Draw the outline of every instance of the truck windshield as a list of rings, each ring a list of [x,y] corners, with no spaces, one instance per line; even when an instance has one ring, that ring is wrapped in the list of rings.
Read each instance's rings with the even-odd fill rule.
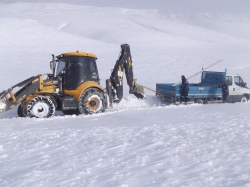
[[[238,86],[245,87],[245,83],[244,82],[240,76],[234,76],[234,83]]]
[[[55,76],[57,76],[61,74],[64,69],[65,71],[65,58],[61,58],[63,59],[58,60],[56,65]]]

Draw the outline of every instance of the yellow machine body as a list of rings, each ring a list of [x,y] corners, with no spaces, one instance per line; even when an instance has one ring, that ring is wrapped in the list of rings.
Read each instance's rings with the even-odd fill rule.
[[[80,98],[80,97],[85,90],[89,88],[97,88],[101,90],[103,90],[103,88],[98,83],[91,81],[87,82],[85,82],[83,83],[74,90],[65,90],[63,91],[65,95],[68,95],[73,97],[77,100],[81,99]]]

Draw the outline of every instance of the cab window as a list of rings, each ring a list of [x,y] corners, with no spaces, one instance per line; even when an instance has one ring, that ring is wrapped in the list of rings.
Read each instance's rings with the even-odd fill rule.
[[[241,77],[239,76],[234,76],[234,83],[238,86],[245,87],[245,85]]]
[[[229,86],[233,85],[232,84],[232,76],[227,76],[226,79],[226,84]]]
[[[63,70],[65,70],[65,61],[64,60],[66,59],[62,59],[58,61],[56,67],[56,76],[61,75]]]

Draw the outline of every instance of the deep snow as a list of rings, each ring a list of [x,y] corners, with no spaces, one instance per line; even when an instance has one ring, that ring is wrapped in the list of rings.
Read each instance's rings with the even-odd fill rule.
[[[250,148],[249,144],[250,134],[249,103],[199,105],[195,104],[184,106],[164,105],[154,97],[154,93],[147,91],[147,100],[140,101],[128,94],[128,87],[124,85],[125,96],[120,104],[102,114],[86,116],[63,116],[59,112],[55,117],[48,119],[38,119],[18,118],[15,109],[0,115],[0,186],[147,186],[188,186],[192,187],[203,186],[250,186]],[[48,72],[52,53],[56,55],[64,52],[80,50],[95,53],[98,58],[97,62],[102,84],[108,78],[118,56],[121,44],[126,43],[130,45],[133,58],[135,76],[140,83],[154,89],[157,82],[179,82],[181,74],[189,76],[223,58],[222,62],[210,69],[222,72],[226,67],[229,73],[239,73],[249,85],[250,53],[250,15],[214,14],[205,13],[193,14],[164,14],[155,10],[133,10],[121,8],[106,8],[54,3],[0,3],[0,59],[1,67],[0,90],[5,89],[31,76]],[[198,82],[201,76],[197,76],[188,82]]]

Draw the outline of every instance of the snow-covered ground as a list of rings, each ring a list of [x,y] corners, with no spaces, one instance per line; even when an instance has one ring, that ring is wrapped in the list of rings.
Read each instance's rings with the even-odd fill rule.
[[[139,101],[127,93],[129,88],[124,85],[125,96],[120,104],[102,114],[86,116],[63,116],[59,111],[55,117],[48,119],[39,119],[17,118],[16,108],[0,115],[0,186],[10,187],[17,186],[35,186],[119,186],[123,187],[152,186],[187,186],[191,187],[206,186],[231,186],[250,186],[250,118],[249,113],[250,103],[200,105],[196,104],[184,106],[164,105],[156,99],[153,92],[147,91],[147,100]],[[134,67],[134,72],[137,82],[154,89],[157,82],[179,82],[181,75],[189,76],[223,58],[221,63],[214,66],[210,70],[222,71],[226,68],[229,73],[239,73],[250,85],[250,14],[245,15],[205,13],[193,14],[164,14],[155,10],[140,10],[119,8],[95,7],[62,3],[22,3],[5,1],[0,3],[0,90],[6,89],[30,76],[50,72],[49,65],[52,55],[75,50],[91,52],[98,56],[97,62],[102,85],[112,69],[119,54],[121,44],[126,43],[130,44]],[[198,82],[201,76],[197,76],[188,82]]]

